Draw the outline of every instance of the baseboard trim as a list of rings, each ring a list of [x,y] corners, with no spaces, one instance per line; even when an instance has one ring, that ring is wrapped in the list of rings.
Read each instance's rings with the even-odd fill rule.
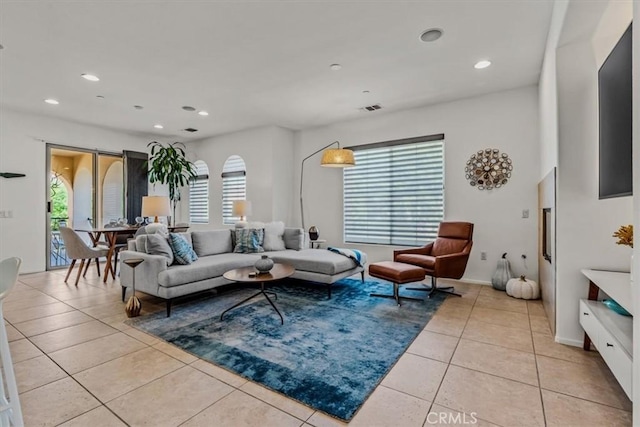
[[[562,344],[581,348],[583,345],[583,341],[579,340],[572,339],[556,336],[555,338],[555,342]]]
[[[468,283],[481,285],[488,286],[492,286],[491,282],[489,281],[479,280],[462,278],[458,281]]]
[[[486,281],[473,279],[468,279],[463,277],[463,278],[457,280],[455,279],[448,279],[444,278],[442,279],[438,279],[438,283],[444,283],[456,285],[454,284],[458,283],[464,283],[480,285],[487,286],[492,286],[490,281]]]

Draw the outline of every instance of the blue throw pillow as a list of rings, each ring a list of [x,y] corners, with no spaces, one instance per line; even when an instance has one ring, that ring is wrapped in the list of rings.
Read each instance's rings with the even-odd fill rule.
[[[264,248],[262,246],[264,239],[264,229],[248,229],[244,228],[235,230],[235,243],[234,253],[259,253],[264,252]]]
[[[170,233],[168,240],[172,250],[176,264],[186,265],[190,264],[198,259],[197,255],[191,246],[184,237],[178,234],[174,233]]]

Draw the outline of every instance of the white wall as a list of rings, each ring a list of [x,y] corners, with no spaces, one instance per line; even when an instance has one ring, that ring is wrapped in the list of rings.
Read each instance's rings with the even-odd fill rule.
[[[557,314],[556,341],[581,346],[583,332],[578,322],[579,299],[587,297],[588,281],[579,271],[583,268],[593,268],[629,271],[631,251],[626,247],[616,245],[611,235],[620,225],[632,223],[632,197],[598,200],[598,133],[597,72],[603,61],[631,21],[631,3],[612,1],[602,13],[599,26],[581,38],[573,38],[571,43],[561,46],[557,51],[557,82],[559,145],[557,211]],[[579,14],[592,5],[575,3],[569,9],[568,14]]]
[[[229,226],[222,223],[222,180],[221,175],[225,161],[232,155],[238,155],[244,159],[247,170],[247,200],[251,201],[253,214],[248,217],[248,221],[260,221],[283,220],[287,225],[291,223],[292,188],[293,136],[292,131],[275,126],[269,126],[237,132],[188,143],[187,147],[188,157],[192,160],[202,160],[208,164],[210,174],[209,187],[209,225],[193,225],[194,229],[224,228]],[[182,218],[188,221],[188,190],[183,195],[183,202],[181,208]]]
[[[13,218],[0,220],[0,260],[14,255],[23,259],[21,273],[44,271],[46,264],[46,191],[49,181],[46,165],[46,143],[42,141],[82,148],[98,149],[113,152],[120,152],[124,149],[142,151],[146,151],[145,145],[149,138],[142,137],[42,116],[33,115],[0,109],[0,171],[24,173],[27,177],[11,179],[0,178],[0,210],[13,210]]]
[[[557,111],[557,88],[556,65],[556,52],[569,3],[569,0],[557,0],[554,5],[552,16],[539,83],[540,150],[541,151],[540,172],[540,181],[558,164],[558,134]]]
[[[374,113],[361,119],[296,132],[295,161],[296,172],[295,196],[299,185],[300,161],[309,154],[335,140],[346,146],[441,133],[445,133],[445,219],[470,221],[475,224],[474,245],[465,276],[467,280],[489,281],[501,254],[508,251],[514,273],[524,273],[536,279],[537,273],[537,221],[535,213],[537,206],[537,185],[540,168],[537,87],[532,86],[518,89],[384,115]],[[392,259],[393,247],[380,245],[345,245],[343,241],[342,194],[342,171],[321,168],[319,155],[305,164],[305,216],[307,226],[316,225],[319,229],[321,238],[326,238],[331,245],[341,245],[362,248],[372,262]],[[470,186],[464,176],[465,163],[472,154],[487,147],[493,147],[509,154],[515,164],[511,181],[502,188],[490,191],[480,191]],[[480,261],[480,251],[487,251],[488,261]],[[531,211],[528,219],[521,218],[523,208]],[[520,258],[520,254],[527,254],[527,269]],[[299,226],[300,214],[297,206],[296,216]]]

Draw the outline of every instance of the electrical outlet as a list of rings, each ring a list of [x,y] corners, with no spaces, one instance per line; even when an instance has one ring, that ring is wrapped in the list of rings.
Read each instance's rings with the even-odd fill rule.
[[[528,209],[524,209],[523,211],[522,209],[522,218],[529,218],[529,211]]]
[[[5,216],[7,218],[13,218],[13,211],[11,210],[7,210]]]
[[[0,218],[6,218],[6,211],[2,210],[0,210]]]
[[[487,253],[484,251],[482,251],[480,255],[482,257],[479,259],[483,260],[487,260]]]

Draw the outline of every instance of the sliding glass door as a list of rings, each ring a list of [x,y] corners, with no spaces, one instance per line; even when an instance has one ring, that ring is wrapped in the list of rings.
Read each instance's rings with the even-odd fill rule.
[[[65,245],[60,236],[59,228],[64,225],[73,228],[82,228],[98,226],[123,218],[125,213],[123,159],[121,155],[48,144],[47,148],[48,170],[47,197],[47,269],[63,268],[69,265],[70,261],[67,256]],[[81,234],[89,245],[88,235]]]

